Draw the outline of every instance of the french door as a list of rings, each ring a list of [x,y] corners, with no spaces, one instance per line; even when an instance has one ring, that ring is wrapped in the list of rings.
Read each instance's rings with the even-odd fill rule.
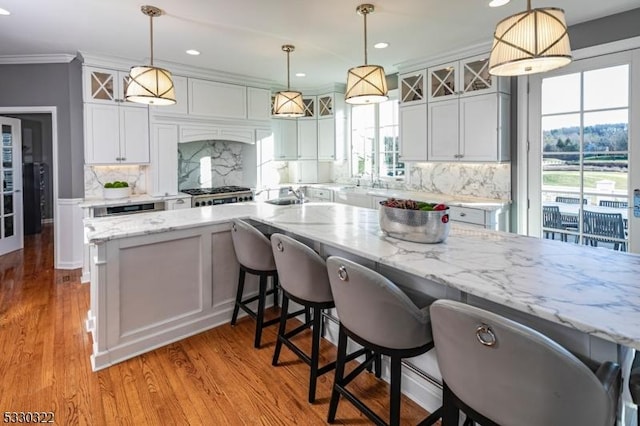
[[[638,52],[625,52],[576,61],[569,66],[553,72],[530,77],[529,143],[529,234],[571,243],[585,244],[622,251],[639,251],[639,243],[633,229],[633,189],[639,187],[638,177],[640,154],[637,147],[640,141],[637,135],[637,115],[640,108],[637,92],[640,84],[637,68],[640,61]]]
[[[23,248],[23,234],[22,163],[21,120],[0,116],[0,122],[2,141],[1,145],[2,159],[0,163],[0,182],[2,190],[0,200],[0,255]]]

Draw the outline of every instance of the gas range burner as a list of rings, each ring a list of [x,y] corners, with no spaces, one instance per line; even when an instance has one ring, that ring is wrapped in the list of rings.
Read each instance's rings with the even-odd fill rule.
[[[239,192],[251,192],[250,188],[243,187],[237,186],[221,186],[223,187],[203,188],[188,189],[184,189],[180,191],[193,196],[220,194],[232,193]]]
[[[221,186],[223,187],[206,188],[184,189],[181,191],[192,196],[191,202],[193,207],[198,207],[240,202],[253,201],[253,194],[250,188],[235,186]]]

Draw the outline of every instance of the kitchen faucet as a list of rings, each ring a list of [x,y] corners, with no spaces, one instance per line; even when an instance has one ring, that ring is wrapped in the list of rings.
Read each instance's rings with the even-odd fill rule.
[[[304,194],[300,189],[296,190],[292,188],[294,187],[289,187],[288,189],[290,193],[292,193],[302,204],[304,201]]]

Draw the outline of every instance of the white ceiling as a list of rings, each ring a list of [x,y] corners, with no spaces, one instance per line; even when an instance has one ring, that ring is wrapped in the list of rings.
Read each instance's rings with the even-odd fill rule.
[[[11,11],[11,16],[0,16],[0,56],[85,52],[97,55],[106,55],[131,59],[132,65],[147,63],[149,55],[149,18],[140,12],[140,5],[149,4],[161,8],[166,14],[154,20],[154,54],[156,61],[169,68],[168,63],[175,63],[265,79],[276,84],[286,84],[286,54],[280,50],[282,44],[294,44],[297,50],[291,54],[291,87],[300,89],[317,87],[331,83],[344,83],[347,68],[363,64],[363,18],[354,11],[361,0],[153,0],[57,0],[0,0],[0,7]],[[497,8],[488,8],[488,0],[378,0],[372,2],[377,9],[368,19],[369,63],[383,65],[388,74],[396,72],[398,63],[422,59],[490,41],[497,21],[526,8],[525,0],[512,0],[510,4]],[[532,7],[554,6],[565,9],[567,20],[570,25],[640,7],[639,0],[534,0]],[[377,41],[387,41],[391,46],[381,50],[372,47]],[[186,49],[197,49],[203,53],[196,57],[184,54]],[[294,77],[295,72],[306,72],[307,78]]]

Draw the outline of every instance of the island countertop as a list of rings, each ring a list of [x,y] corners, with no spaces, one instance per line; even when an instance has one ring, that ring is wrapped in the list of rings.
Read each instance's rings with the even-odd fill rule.
[[[301,205],[277,206],[264,203],[237,203],[217,206],[131,215],[115,218],[85,218],[85,238],[92,243],[227,222],[234,218],[250,218],[283,230],[348,252],[496,303],[626,346],[640,350],[640,256],[631,254],[476,228],[452,223],[450,235],[443,244],[418,244],[387,237],[379,230],[378,211],[334,203],[309,203]]]

